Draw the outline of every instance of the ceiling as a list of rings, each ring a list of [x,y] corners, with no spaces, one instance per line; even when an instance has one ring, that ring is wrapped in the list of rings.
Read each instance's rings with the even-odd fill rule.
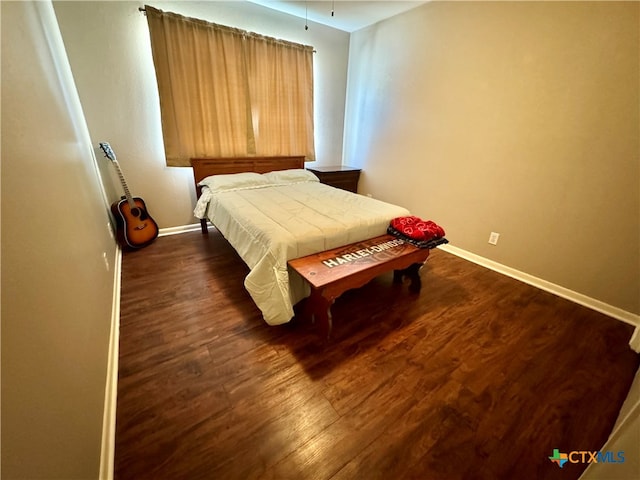
[[[317,1],[256,0],[250,0],[251,2],[282,12],[325,25],[348,32],[355,31],[382,20],[406,11],[428,2],[425,1],[343,1],[339,0]],[[332,17],[332,8],[334,13]]]

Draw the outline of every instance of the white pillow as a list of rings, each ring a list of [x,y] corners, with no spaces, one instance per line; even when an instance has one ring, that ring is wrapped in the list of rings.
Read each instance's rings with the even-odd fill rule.
[[[315,182],[319,182],[318,177],[308,170],[302,169],[290,169],[288,170],[272,171],[262,175],[271,183],[276,184],[287,184],[292,183],[307,182],[311,181]]]
[[[216,192],[241,189],[255,188],[269,185],[270,183],[263,175],[252,172],[241,172],[243,173],[214,175],[205,178],[199,182],[199,186],[207,186],[212,192]]]

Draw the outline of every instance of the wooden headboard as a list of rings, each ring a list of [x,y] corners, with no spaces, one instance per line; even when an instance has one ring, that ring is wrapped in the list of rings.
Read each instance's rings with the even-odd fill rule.
[[[271,171],[291,169],[300,169],[304,168],[305,156],[279,156],[277,157],[249,157],[227,158],[190,158],[193,171],[196,188],[199,198],[200,194],[198,184],[201,180],[211,175],[228,174],[247,172],[265,173]]]
[[[272,157],[248,157],[226,158],[190,158],[193,171],[197,199],[201,194],[201,187],[198,185],[200,181],[209,176],[214,175],[248,172],[265,173],[271,171],[294,169],[304,169],[305,156],[276,156]],[[203,233],[207,233],[206,220],[201,220],[202,229]]]

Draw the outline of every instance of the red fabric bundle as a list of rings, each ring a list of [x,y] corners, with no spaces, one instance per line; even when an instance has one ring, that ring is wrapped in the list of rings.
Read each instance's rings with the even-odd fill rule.
[[[426,221],[414,216],[407,216],[405,217],[398,217],[391,220],[390,226],[409,238],[420,241],[427,241],[436,238],[440,238],[445,236],[445,232],[444,229],[432,221]]]

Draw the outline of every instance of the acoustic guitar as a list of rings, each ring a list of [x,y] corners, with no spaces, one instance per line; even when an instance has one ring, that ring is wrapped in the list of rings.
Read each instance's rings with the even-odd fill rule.
[[[148,212],[144,200],[138,197],[132,197],[129,190],[115,154],[108,142],[101,142],[99,145],[105,156],[112,161],[115,166],[125,194],[120,200],[115,202],[111,205],[111,209],[116,221],[116,234],[118,241],[123,248],[141,248],[151,243],[158,235],[158,226]]]

